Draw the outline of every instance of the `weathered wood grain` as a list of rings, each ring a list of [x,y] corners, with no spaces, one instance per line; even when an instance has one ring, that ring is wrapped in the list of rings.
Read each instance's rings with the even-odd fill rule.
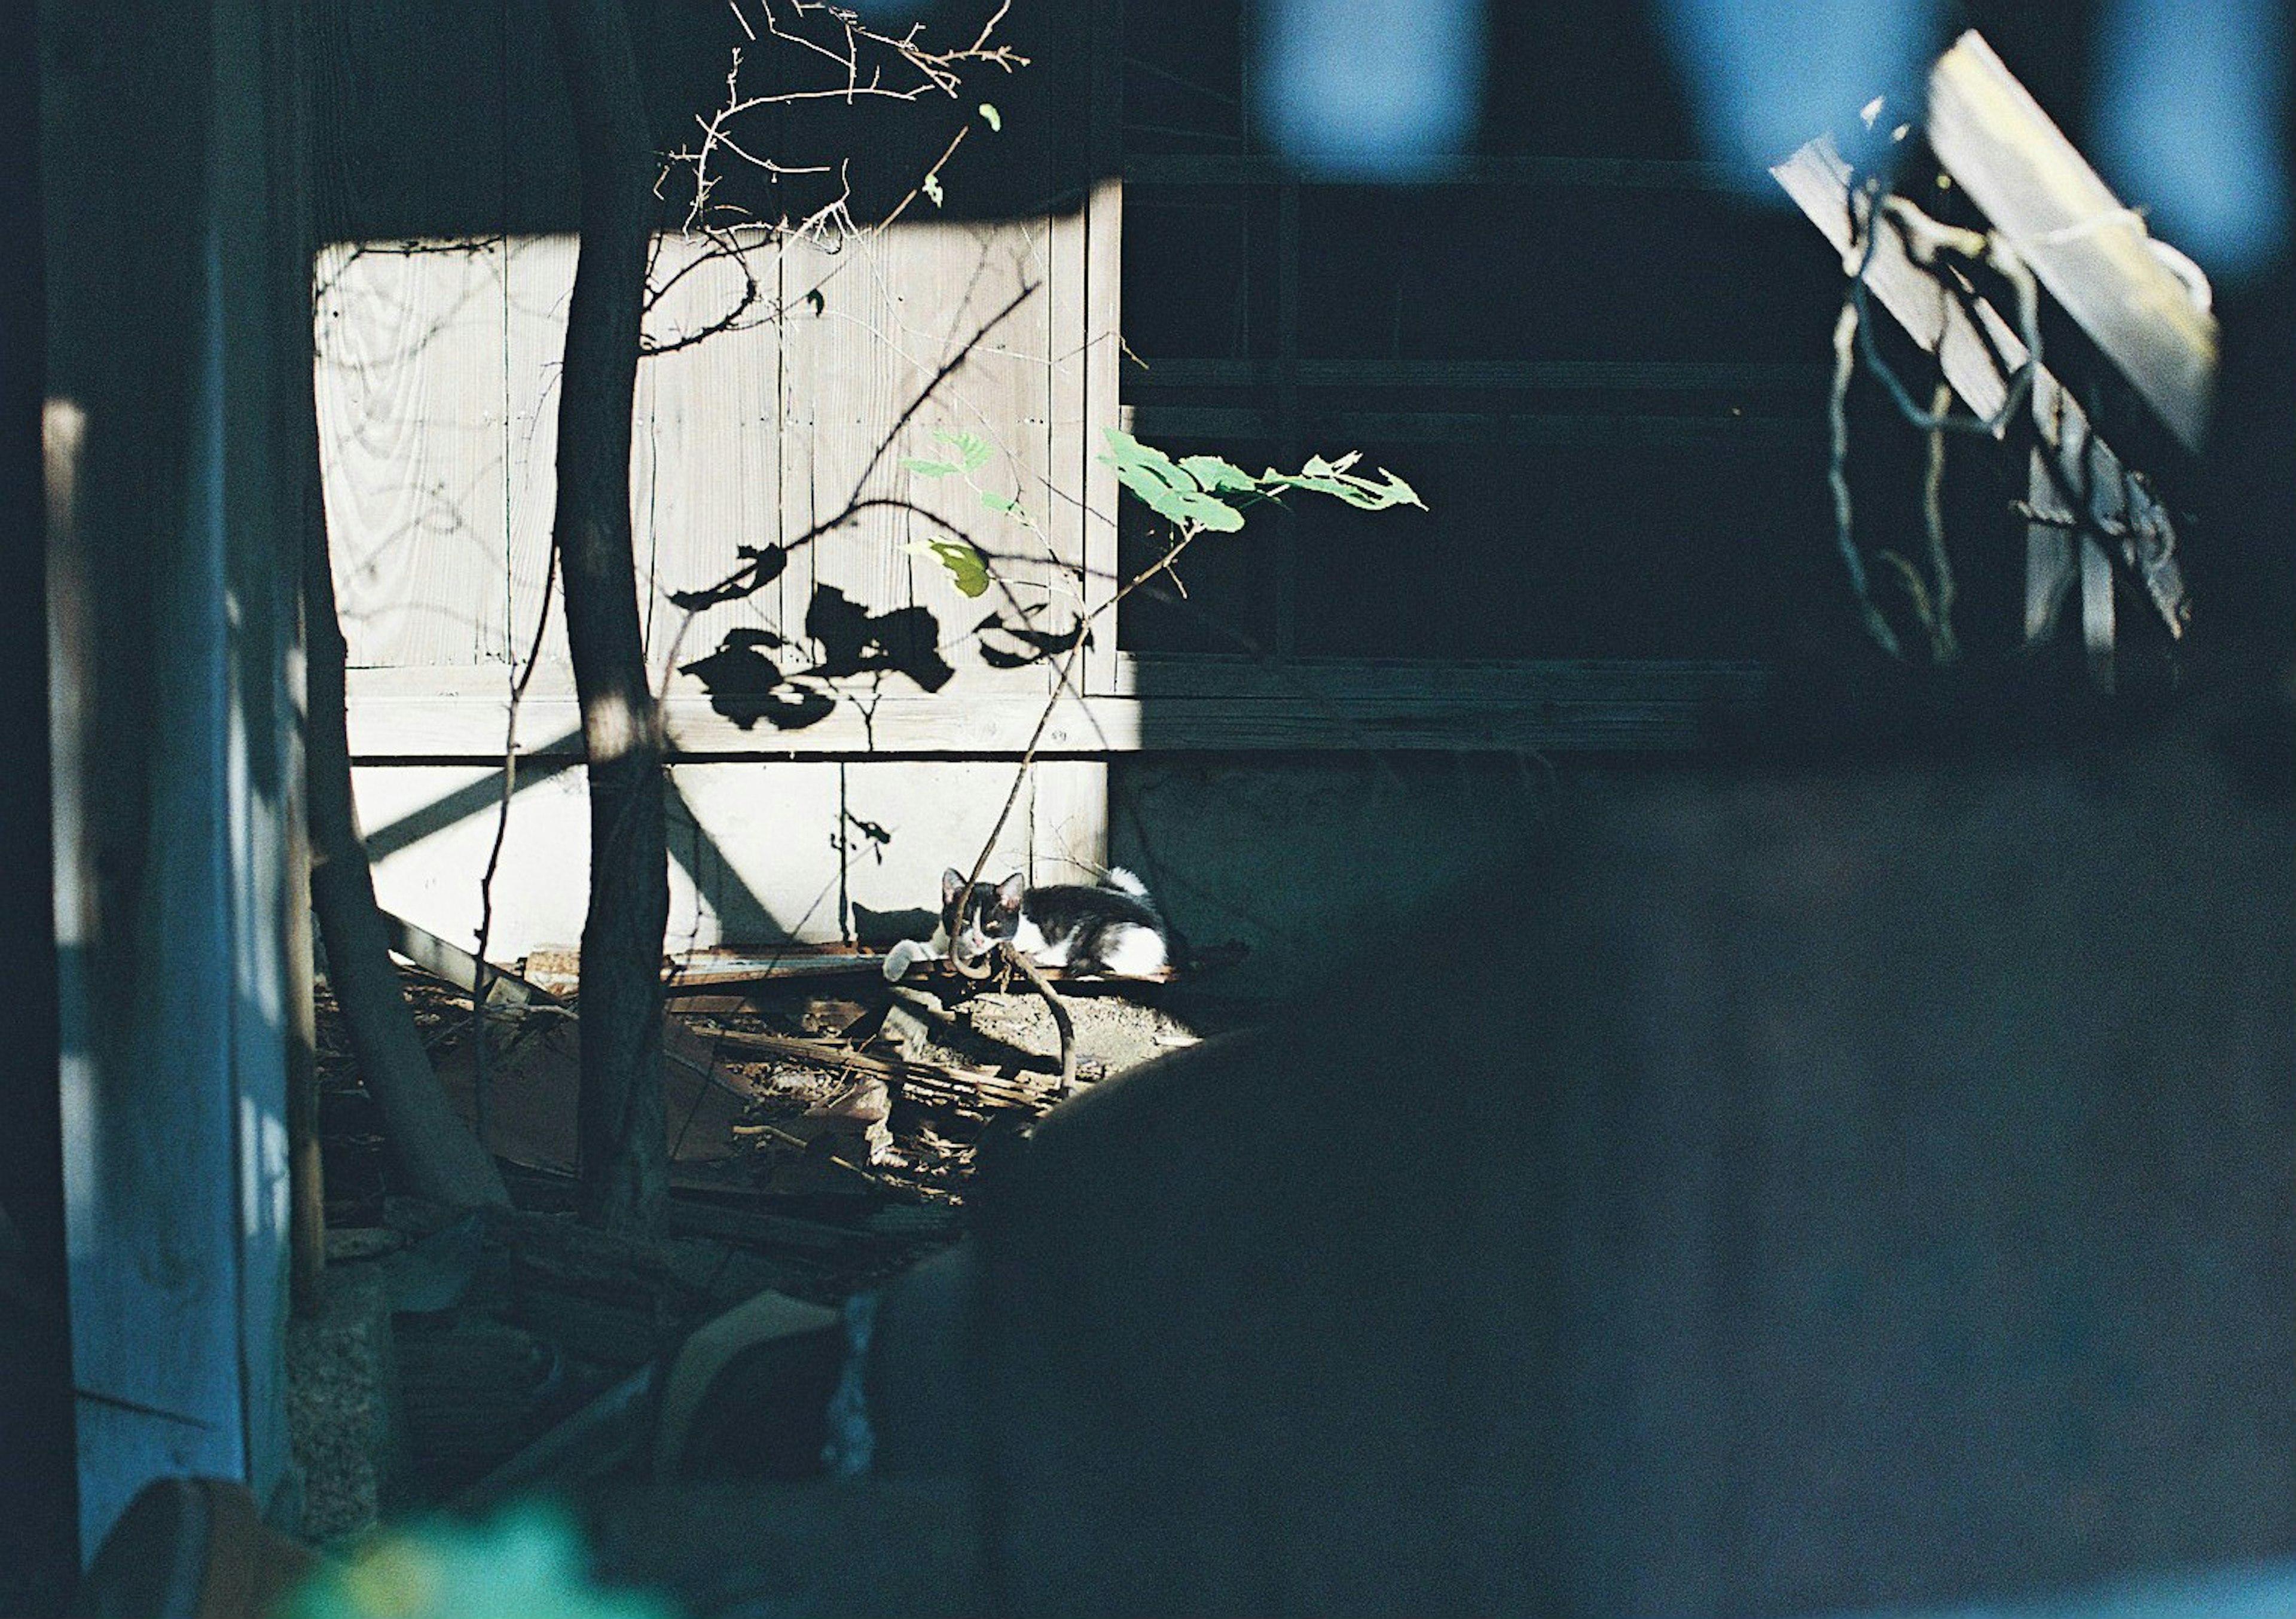
[[[1931,75],[1927,134],[1935,153],[2042,282],[2190,451],[2202,449],[2211,414],[2219,340],[2217,322],[2156,253],[2142,216],[2119,200],[1980,35],[1972,30],[1939,58]]]
[[[2171,635],[2182,635],[2191,611],[2176,551],[2175,526],[2159,502],[2093,430],[2087,414],[2046,366],[2035,364],[2029,403],[2031,421],[2050,454],[2049,467],[2055,482],[2102,521],[2118,553],[2142,582]],[[1981,297],[1950,295],[1936,275],[1913,262],[1895,229],[1881,229],[1865,273],[1868,290],[1923,350],[1935,354],[1947,380],[1976,415],[1996,418],[2008,397],[2012,376],[2027,363],[2028,350],[2008,322]],[[1851,221],[1850,172],[1828,139],[1811,142],[1771,173],[1844,258],[1845,268],[1854,273],[1863,249]]]
[[[1785,364],[1502,359],[1460,360],[1325,358],[1304,356],[1296,361],[1297,381],[1303,388],[1498,388],[1547,391],[1713,392],[1757,389],[1815,393],[1825,384],[1824,366]],[[1136,394],[1167,388],[1272,386],[1280,379],[1275,363],[1247,358],[1152,358],[1132,374],[1129,384]]]
[[[495,646],[502,584],[501,524],[505,495],[506,261],[502,241],[480,240],[456,243],[328,243],[319,254],[316,376],[327,505],[340,614],[355,666],[460,665],[500,656]]]
[[[780,537],[772,519],[781,508],[781,344],[768,315],[779,286],[779,254],[758,241],[740,261],[711,253],[707,240],[669,234],[658,241],[652,285],[668,290],[648,314],[648,341],[666,347],[641,362],[634,455],[634,521],[649,563],[650,587],[644,601],[650,655],[657,672],[709,654],[736,630],[783,631],[790,599],[778,577],[750,594],[689,611],[671,598],[725,581],[743,567],[739,547],[768,548]],[[762,283],[740,323],[684,347],[667,347],[725,322],[750,298],[750,277]]]
[[[1280,672],[1245,663],[1124,660],[1119,665],[1120,695],[1061,698],[1043,734],[1041,750],[1054,756],[1103,755],[1151,747],[1181,751],[1275,748],[1495,750],[1695,747],[1718,712],[1756,701],[1767,682],[1754,665],[1587,662],[1503,665],[1314,662]],[[687,758],[1019,756],[1046,707],[1041,691],[885,696],[865,709],[845,704],[801,731],[741,726],[692,694],[673,694],[667,715],[674,750]],[[501,747],[503,716],[500,691],[442,670],[359,671],[353,676],[353,748],[363,760],[485,759]],[[577,747],[571,691],[537,685],[520,713],[520,747],[536,756],[558,756]]]

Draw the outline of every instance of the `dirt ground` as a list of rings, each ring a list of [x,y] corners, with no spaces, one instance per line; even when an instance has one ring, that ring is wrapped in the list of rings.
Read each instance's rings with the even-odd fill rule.
[[[573,1107],[572,1068],[562,1058],[504,1068],[488,1135],[519,1206],[518,1214],[471,1220],[409,1198],[324,986],[319,996],[320,1116],[330,1261],[324,1308],[290,1330],[290,1411],[308,1539],[340,1544],[388,1514],[452,1502],[537,1438],[674,1348],[685,1331],[766,1288],[832,1306],[958,1238],[978,1146],[991,1131],[1024,1130],[1054,1102],[1059,1043],[1054,1019],[1037,995],[885,985],[860,976],[826,986],[780,986],[680,1002],[673,1061],[709,1070],[682,1114],[673,1096],[673,1193],[668,1237],[647,1251],[602,1249],[572,1229],[563,1153],[503,1097],[531,1073],[554,1091],[522,1101],[528,1115]],[[1195,1042],[1207,1010],[1174,1011],[1156,988],[1084,987],[1063,996],[1074,1022],[1079,1083],[1096,1083]],[[405,981],[421,1034],[450,1092],[471,1031],[468,997],[412,970]],[[762,1052],[739,1043],[754,1035],[815,1044],[803,1053]],[[892,1077],[820,1059],[815,1051],[851,1051]],[[823,1119],[840,1098],[859,1117]],[[1242,1013],[1222,1007],[1208,1019],[1225,1026]]]

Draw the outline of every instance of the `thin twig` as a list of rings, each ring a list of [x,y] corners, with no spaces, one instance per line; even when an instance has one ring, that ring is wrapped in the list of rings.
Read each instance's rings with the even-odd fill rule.
[[[557,552],[554,545],[549,553],[540,608],[524,668],[513,676],[505,724],[503,786],[492,843],[480,883],[480,918],[476,937],[472,1017],[474,1125],[481,1147],[488,1145],[488,1086],[486,1009],[492,985],[488,958],[494,911],[493,887],[505,844],[508,818],[516,787],[517,726],[521,704],[537,666],[547,624],[556,572]]]
[[[1058,1093],[1065,1097],[1073,1089],[1076,1069],[1075,1034],[1072,1018],[1062,998],[1029,957],[1008,942],[1000,946],[1004,958],[1027,978],[1046,1002],[1057,1028],[1060,1043],[1060,1069]]]

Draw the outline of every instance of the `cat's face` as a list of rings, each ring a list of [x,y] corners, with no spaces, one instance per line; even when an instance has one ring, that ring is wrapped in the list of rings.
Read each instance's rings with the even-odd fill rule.
[[[943,872],[942,924],[953,959],[968,964],[992,952],[998,944],[1015,936],[1026,886],[1022,874],[1015,872],[999,884],[977,883],[968,895],[964,891],[965,875],[953,869]]]

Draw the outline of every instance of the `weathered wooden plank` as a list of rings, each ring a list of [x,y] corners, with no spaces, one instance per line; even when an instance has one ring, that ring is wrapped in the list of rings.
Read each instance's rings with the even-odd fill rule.
[[[1081,495],[1085,517],[1084,560],[1088,583],[1087,611],[1102,615],[1094,624],[1093,643],[1085,655],[1086,690],[1103,690],[1113,678],[1119,640],[1118,626],[1101,609],[1122,585],[1119,536],[1119,488],[1113,467],[1104,462],[1107,430],[1121,424],[1121,258],[1124,190],[1113,181],[1095,185],[1086,213],[1086,348],[1083,362],[1086,389]]]
[[[1096,501],[1099,487],[1108,473],[1095,460],[1104,450],[1104,429],[1115,426],[1113,364],[1119,339],[1093,252],[1097,206],[1089,194],[1074,211],[1052,217],[1048,235],[1053,349],[1048,463],[1042,501],[1049,520],[1048,539],[1059,563],[1058,587],[1047,598],[1059,627],[1090,614],[1112,594],[1116,563],[1110,507]],[[1078,677],[1087,691],[1103,687],[1116,650],[1113,617],[1105,617],[1091,630],[1092,641],[1082,655]]]
[[[44,8],[38,28],[42,59],[80,55],[73,71],[43,76],[37,118],[46,290],[29,362],[45,380],[55,918],[53,939],[38,939],[34,917],[11,919],[53,957],[61,1066],[46,1075],[60,1124],[62,1206],[27,1228],[48,1239],[63,1215],[80,1548],[91,1554],[127,1500],[152,1476],[191,1472],[242,1479],[266,1503],[285,1471],[287,930],[298,715],[287,682],[296,644],[302,440],[291,430],[308,352],[309,264],[293,207],[292,80],[278,61],[284,17],[250,0],[207,0],[152,13],[91,53],[78,50],[86,14]],[[37,1038],[12,1059],[37,1066]]]
[[[2080,543],[2079,569],[2082,635],[2087,665],[2093,685],[2101,692],[2111,693],[2115,688],[2115,614],[2111,560],[2093,538],[2084,536]]]
[[[1400,708],[1417,703],[1451,703],[1464,699],[1534,705],[1552,700],[1622,703],[1742,700],[1760,693],[1768,678],[1760,664],[1724,660],[1495,660],[1309,658],[1279,664],[1234,657],[1200,656],[1161,658],[1128,655],[1121,659],[1117,693],[1154,702],[1187,699],[1277,701],[1310,704],[1328,700],[1390,704]]]
[[[1083,486],[1089,426],[1086,409],[1086,227],[1083,208],[1052,215],[1046,220],[1043,247],[1050,339],[1046,456],[1042,484],[1034,493],[1033,504],[1057,569],[1047,605],[1062,620],[1085,612],[1091,588],[1085,566],[1087,541]]]
[[[1692,191],[1729,193],[1742,189],[1735,171],[1716,163],[1666,159],[1462,155],[1414,182],[1421,185],[1475,187],[1498,185],[1631,190]],[[1289,160],[1270,155],[1132,153],[1124,158],[1124,178],[1132,185],[1207,186],[1211,185],[1275,186],[1297,179],[1297,169]]]
[[[937,908],[941,869],[978,851],[1014,779],[1012,758],[814,758],[764,754],[679,762],[671,768],[669,950],[725,945],[746,948],[900,936],[912,913]],[[494,841],[494,800],[467,790],[496,775],[485,764],[363,765],[357,776],[363,816],[395,846],[376,873],[384,905],[429,933],[457,944],[475,938],[481,879]],[[589,832],[582,773],[571,771],[522,773],[495,885],[489,957],[508,961],[579,938],[585,915],[585,887],[566,874],[581,871]],[[1073,758],[1040,761],[1036,776],[1048,800],[1026,789],[997,845],[1002,869],[1072,878],[1076,868],[1052,864],[1056,849],[1078,860],[1097,860],[1094,838],[1104,813],[1090,792],[1106,766]],[[442,705],[435,742],[477,744],[500,717],[471,720],[466,706]],[[441,815],[438,804],[471,807]]]
[[[2037,446],[2029,454],[2027,546],[2024,638],[2029,643],[2045,639],[2059,623],[2074,574],[2074,518],[2059,496],[2046,454]]]
[[[2109,555],[2084,528],[2052,474],[2047,459],[2038,447],[2031,453],[2029,474],[2025,636],[2028,642],[2042,640],[2077,617],[2093,685],[2108,693],[2114,688],[2115,610]],[[2117,487],[2092,492],[2097,520],[2110,523],[2125,514],[2125,503]]]
[[[762,240],[746,239],[740,259],[716,252],[708,240],[671,234],[658,240],[652,284],[667,290],[648,314],[647,336],[660,349],[642,361],[634,443],[634,517],[641,556],[650,557],[651,590],[644,603],[650,654],[658,670],[707,656],[735,630],[783,630],[788,601],[779,577],[753,593],[690,609],[670,599],[733,578],[744,566],[738,546],[767,547],[776,537],[769,519],[780,508],[780,342],[769,315],[779,290],[778,253]]]
[[[329,525],[340,612],[354,666],[466,664],[498,655],[488,601],[501,594],[500,527],[504,495],[505,248],[498,239],[455,242],[326,244],[316,266],[316,380]]]
[[[2056,484],[2109,526],[2103,529],[2120,557],[2141,580],[2171,634],[2181,636],[2190,615],[2171,520],[2161,504],[2092,430],[2087,413],[2045,365],[2032,370],[2030,408]],[[2028,351],[2008,322],[1982,298],[1949,295],[1935,275],[1912,262],[1896,229],[1885,226],[1878,233],[1866,275],[1868,290],[1923,349],[1936,355],[1946,380],[1972,412],[1988,418],[1997,416],[2008,397],[2011,377],[2027,362]],[[1863,251],[1852,222],[1849,168],[1828,140],[1812,141],[1771,173],[1841,256],[1847,271],[1854,274]]]
[[[791,244],[783,254],[784,294],[796,312],[783,337],[783,535],[816,534],[790,571],[807,589],[801,614],[827,628],[905,611],[903,619],[869,625],[878,651],[943,682],[936,659],[962,672],[967,683],[1044,685],[1041,670],[991,670],[972,652],[972,627],[998,600],[962,596],[939,560],[906,548],[936,539],[961,539],[1008,562],[1016,590],[1040,601],[1042,536],[992,503],[1017,499],[1035,515],[1045,471],[1049,395],[1047,303],[1036,245],[1027,226],[903,225],[847,241],[834,253],[810,243]],[[942,435],[967,434],[987,446],[987,458],[972,470],[933,478],[910,470],[904,462],[953,462],[964,457]],[[839,688],[862,700],[910,685],[898,674],[841,675]],[[821,657],[837,645],[798,624],[782,627]],[[821,291],[817,312],[806,314],[806,291]]]
[[[1927,136],[1940,160],[2059,302],[2191,451],[2202,449],[2212,409],[2218,342],[2217,322],[2155,252],[2141,215],[2120,201],[1979,34],[1972,30],[1939,58],[1931,75]]]
[[[1308,430],[1367,443],[1486,443],[1547,446],[1626,447],[1726,443],[1767,446],[1815,442],[1823,437],[1823,424],[1816,412],[1792,417],[1739,416],[1724,413],[1659,417],[1627,414],[1499,412],[1373,412],[1309,407],[1300,413]],[[1249,407],[1173,406],[1142,402],[1131,407],[1136,431],[1144,437],[1268,438],[1280,430],[1282,412]]]
[[[1080,31],[1087,35],[1085,116],[1084,297],[1081,508],[1085,523],[1082,554],[1088,612],[1097,612],[1121,585],[1118,522],[1119,492],[1112,468],[1102,462],[1108,429],[1121,425],[1123,184],[1121,181],[1125,76],[1122,8],[1118,4],[1083,6]],[[1098,618],[1083,657],[1082,678],[1086,691],[1112,690],[1119,638],[1113,611]]]
[[[1296,362],[1300,386],[1366,388],[1512,388],[1562,391],[1718,392],[1751,389],[1811,392],[1824,388],[1826,374],[1824,366],[1780,364],[1612,361],[1330,359],[1308,356]],[[1136,395],[1159,389],[1272,386],[1278,380],[1278,367],[1271,362],[1250,359],[1152,358],[1131,372],[1128,383]]]
[[[1108,838],[1108,766],[1103,760],[1047,760],[1033,766],[1029,784],[1029,869],[1038,881],[1088,880],[1105,866]]]
[[[487,643],[502,658],[522,664],[538,644],[544,662],[562,671],[570,668],[561,595],[552,577],[558,407],[555,377],[562,355],[566,307],[574,271],[574,244],[569,237],[515,237],[506,246],[507,312],[504,350],[499,361],[505,394],[505,496],[496,539],[507,556],[504,585],[488,598],[492,615]],[[546,627],[537,636],[537,621],[546,609]]]
[[[1494,749],[1674,748],[1695,745],[1713,712],[1754,701],[1765,682],[1754,666],[1593,663],[1499,666],[1311,666],[1281,677],[1228,664],[1191,675],[1180,664],[1157,674],[1135,673],[1133,695],[1061,699],[1042,736],[1047,755],[1095,756],[1148,748],[1189,750],[1265,748]],[[672,747],[694,758],[915,757],[1020,755],[1046,710],[1043,693],[994,692],[928,697],[887,696],[865,711],[842,707],[802,731],[745,727],[714,711],[707,700],[679,693],[667,703]],[[470,690],[439,671],[364,671],[353,680],[352,747],[361,759],[484,759],[501,745],[500,693]],[[577,748],[571,692],[536,689],[521,712],[521,748],[555,757]],[[1225,694],[1201,688],[1225,677],[1238,689]]]

